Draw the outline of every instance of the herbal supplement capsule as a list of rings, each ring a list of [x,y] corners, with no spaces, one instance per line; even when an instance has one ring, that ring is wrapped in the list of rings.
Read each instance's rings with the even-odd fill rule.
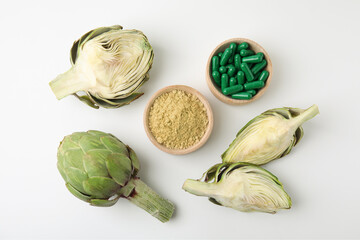
[[[232,54],[228,62],[231,63],[235,62],[234,61],[234,55],[236,51],[237,45],[236,43],[230,43],[229,47],[232,51]]]
[[[212,76],[213,78],[215,83],[219,86],[221,85],[221,80],[220,73],[218,71],[214,71],[212,72]]]
[[[228,87],[223,90],[223,94],[225,95],[229,95],[234,94],[243,90],[243,86],[241,85],[237,85],[229,87]]]
[[[231,87],[237,84],[237,81],[235,77],[231,77],[229,81],[229,86]]]
[[[222,66],[219,68],[219,72],[223,74],[224,73],[226,73],[227,69],[225,66]]]
[[[227,64],[232,54],[232,50],[229,48],[227,48],[224,52],[222,56],[221,57],[220,61],[220,65],[223,66]]]
[[[226,74],[222,74],[221,79],[221,89],[223,93],[224,89],[228,87],[229,83],[229,78],[227,74],[225,73]]]
[[[262,71],[260,75],[258,80],[261,81],[265,82],[267,79],[269,75],[269,72],[265,70],[263,71]]]
[[[238,70],[240,70],[241,58],[240,54],[235,54],[234,57],[234,63],[236,70],[240,71]]]
[[[235,99],[248,100],[252,98],[252,94],[248,92],[241,92],[233,94],[230,96]]]
[[[250,69],[251,68],[249,68],[247,63],[242,63],[241,65],[241,69],[245,74],[247,81],[249,81],[249,82],[254,80],[254,76]]]
[[[221,52],[219,53],[218,54],[218,55],[220,59],[223,53]]]
[[[251,70],[253,74],[257,74],[259,72],[267,65],[267,62],[264,58],[261,62],[256,64]]]
[[[239,52],[243,49],[247,49],[249,46],[247,42],[242,42],[244,43],[239,44],[237,48],[237,52],[241,53]]]
[[[220,63],[220,58],[217,56],[213,56],[212,61],[212,71],[219,71]]]
[[[239,70],[236,76],[238,83],[239,84],[244,84],[245,82],[245,76],[244,72],[240,71]]]
[[[236,68],[232,65],[230,66],[229,66],[227,74],[230,76],[228,77],[233,77],[234,76],[236,72]]]
[[[263,53],[260,52],[254,55],[248,56],[243,58],[242,61],[244,63],[258,63],[262,61],[263,59],[263,55],[264,57]]]
[[[252,96],[256,95],[256,90],[247,90],[249,91],[245,91],[251,94]]]
[[[265,85],[263,81],[252,81],[254,82],[249,82],[244,84],[244,89],[246,90],[259,89],[263,87],[265,86],[263,85]]]
[[[249,49],[243,49],[240,51],[240,55],[243,57],[250,56],[250,55],[254,55],[255,53],[255,52]]]

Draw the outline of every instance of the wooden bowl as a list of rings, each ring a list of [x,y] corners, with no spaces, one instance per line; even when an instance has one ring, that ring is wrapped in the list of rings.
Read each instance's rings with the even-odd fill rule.
[[[194,89],[188,86],[182,85],[171,85],[173,86],[168,86],[159,90],[152,96],[148,102],[143,115],[143,121],[145,130],[147,135],[150,140],[156,147],[165,152],[176,155],[180,155],[187,154],[196,150],[203,146],[208,139],[212,131],[213,127],[213,115],[211,107],[209,103],[205,97],[201,93]],[[151,131],[149,127],[149,116],[150,110],[156,98],[164,93],[169,92],[175,90],[181,90],[194,95],[202,102],[206,110],[208,119],[208,125],[204,135],[200,140],[200,141],[186,149],[170,149],[163,145],[157,142]]]
[[[269,56],[265,49],[257,43],[249,39],[243,38],[232,38],[221,43],[213,50],[209,57],[206,68],[206,79],[208,86],[210,90],[216,98],[225,103],[235,105],[240,105],[249,103],[255,101],[263,95],[267,89],[271,81],[272,75],[272,64]],[[255,53],[260,52],[264,52],[264,58],[266,59],[267,63],[266,67],[262,70],[267,70],[269,73],[268,79],[267,79],[264,87],[258,91],[254,97],[249,100],[244,100],[234,99],[229,96],[222,94],[220,87],[215,83],[212,77],[211,66],[211,61],[213,56],[219,54],[217,53],[222,52],[233,42],[239,44],[246,41],[249,45],[249,49],[253,50]]]

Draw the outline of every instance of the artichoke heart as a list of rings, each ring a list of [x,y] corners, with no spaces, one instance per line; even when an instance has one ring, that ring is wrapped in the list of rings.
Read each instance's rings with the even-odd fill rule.
[[[136,205],[142,208],[161,221],[166,223],[171,217],[174,210],[174,205],[170,202],[160,196],[136,176],[140,166],[139,161],[134,151],[114,136],[110,134],[98,131],[91,130],[86,132],[76,132],[70,135],[66,136],[60,144],[57,156],[58,160],[57,165],[59,171],[65,181],[65,185],[74,196],[94,206],[102,206],[106,207],[114,205],[120,198],[125,198]]]
[[[238,162],[247,162],[259,165],[272,161],[288,154],[295,145],[299,142],[303,135],[303,130],[301,126],[303,123],[317,115],[319,112],[317,105],[314,105],[305,110],[297,108],[290,108],[288,107],[272,109],[265,112],[248,122],[238,133],[236,137],[225,152],[222,155],[223,162],[227,162],[231,163]]]
[[[70,52],[70,58],[72,66],[67,72],[61,74],[52,81],[49,84],[57,99],[61,99],[72,94],[90,106],[96,108],[100,106],[107,108],[116,108],[127,104],[144,94],[137,91],[143,83],[149,79],[149,74],[153,61],[153,50],[147,38],[141,31],[135,30],[123,30],[121,26],[116,25],[109,27],[103,27],[95,29],[85,34],[78,40],[74,42]],[[85,95],[78,94],[78,92],[85,92]]]
[[[282,184],[277,177],[261,167],[248,163],[241,162],[237,163],[227,163],[217,164],[204,174],[204,181],[187,179],[183,185],[183,189],[188,192],[198,196],[207,196],[211,202],[223,206],[235,209],[243,212],[256,211],[271,213],[275,213],[281,209],[289,209],[291,206],[291,200],[289,196],[285,191]]]

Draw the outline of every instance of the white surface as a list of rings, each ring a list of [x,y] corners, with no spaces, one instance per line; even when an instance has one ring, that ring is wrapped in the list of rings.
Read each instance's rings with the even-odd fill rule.
[[[62,239],[67,238],[102,239],[114,238],[123,239],[162,239],[289,238],[360,238],[360,212],[359,203],[360,193],[359,128],[360,52],[360,1],[131,1],[60,1],[53,3],[46,1],[3,1],[0,10],[1,97],[2,103],[1,115],[0,220],[0,238]],[[292,210],[282,211],[275,215],[260,213],[244,213],[212,204],[205,198],[193,196],[180,189],[185,178],[199,178],[204,171],[220,160],[220,156],[242,126],[253,117],[270,108],[285,106],[306,108],[315,103],[319,105],[321,114],[304,125],[305,136],[289,155],[264,167],[279,177],[293,201]],[[150,80],[141,88],[146,94],[128,106],[114,110],[93,110],[71,96],[57,102],[47,83],[69,68],[69,51],[72,43],[84,33],[94,28],[115,24],[142,30],[148,37],[156,53]],[[142,165],[140,177],[159,193],[176,204],[176,214],[170,222],[163,224],[126,200],[121,200],[111,208],[92,207],[72,196],[65,187],[56,167],[56,150],[62,137],[75,131],[84,131],[90,128],[112,133],[136,150]],[[161,152],[148,139],[142,126],[142,114],[147,101],[156,90],[172,84],[184,84],[196,88],[207,97],[214,111],[215,123],[213,133],[206,145],[196,152],[183,156],[174,156]],[[274,69],[273,81],[267,92],[256,102],[243,106],[229,106],[217,100],[210,92],[205,81],[205,66],[209,54],[218,43],[231,37],[247,37],[260,43],[270,54]]]

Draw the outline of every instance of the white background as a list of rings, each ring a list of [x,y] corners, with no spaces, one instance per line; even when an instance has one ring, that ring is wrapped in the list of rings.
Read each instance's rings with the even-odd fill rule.
[[[360,137],[359,91],[360,87],[360,1],[118,1],[1,1],[0,14],[1,107],[0,166],[0,239],[22,238],[45,239],[107,239],[111,238],[124,239],[151,239],[302,238],[360,238],[360,161],[359,157]],[[286,106],[305,108],[317,103],[321,114],[304,124],[304,137],[288,156],[264,166],[278,177],[293,200],[293,207],[273,215],[261,213],[244,213],[210,203],[206,198],[194,196],[180,189],[186,178],[199,178],[204,171],[221,160],[220,156],[240,128],[252,118],[270,108]],[[112,110],[90,108],[71,96],[57,102],[47,83],[69,68],[69,51],[74,40],[93,28],[115,24],[141,30],[146,34],[154,49],[155,57],[149,80],[143,87],[144,96],[124,108]],[[66,135],[76,131],[83,131],[93,129],[112,133],[134,149],[141,161],[140,177],[156,191],[176,204],[176,213],[168,223],[163,224],[123,198],[111,208],[94,208],[74,197],[68,192],[56,167],[56,153],[59,142]],[[160,151],[147,139],[142,122],[143,110],[151,95],[160,88],[175,84],[183,84],[196,88],[207,97],[213,109],[215,121],[213,132],[208,142],[199,150],[186,156],[173,156]],[[265,48],[271,57],[274,73],[271,85],[259,100],[245,106],[229,106],[217,100],[210,92],[205,81],[205,67],[209,54],[218,43],[232,37],[245,37],[255,40]]]

